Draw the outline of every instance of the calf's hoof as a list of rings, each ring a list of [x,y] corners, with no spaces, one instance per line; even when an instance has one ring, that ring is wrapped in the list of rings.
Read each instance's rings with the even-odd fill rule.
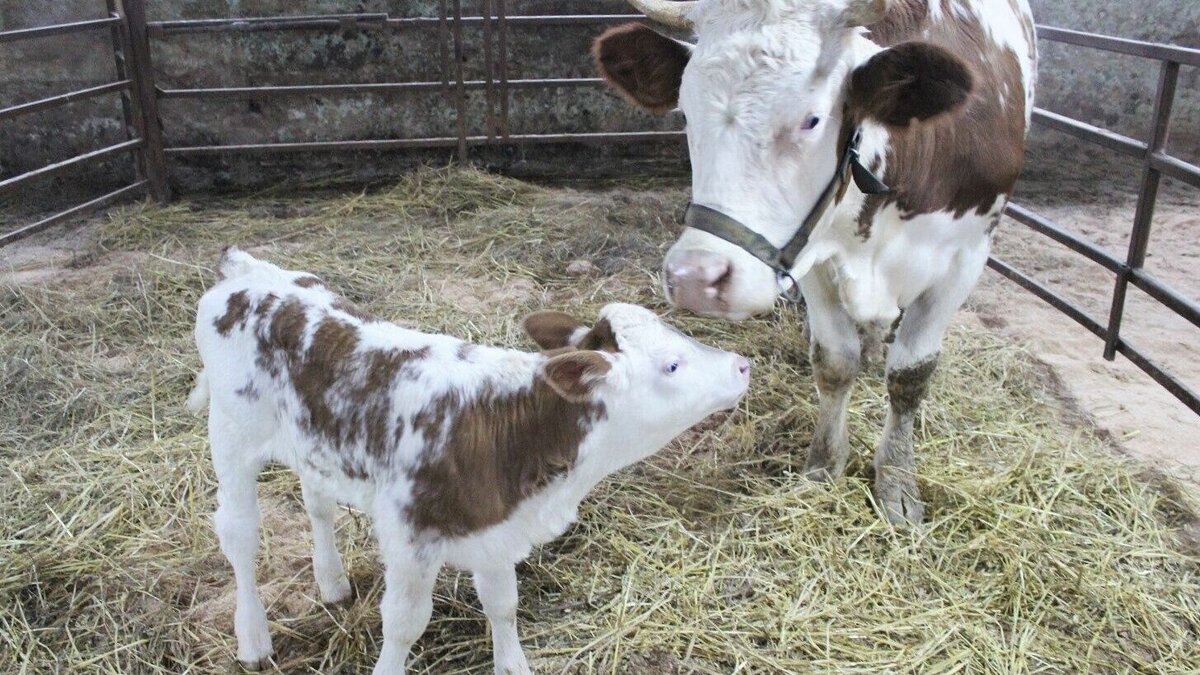
[[[532,672],[527,664],[522,660],[521,662],[504,665],[497,663],[494,668],[495,675],[532,675]]]
[[[267,656],[248,660],[238,659],[238,663],[243,670],[247,672],[259,672],[268,670],[272,667],[271,656],[269,653]]]
[[[343,576],[333,583],[319,586],[320,597],[322,604],[329,606],[347,606],[353,603],[354,597],[353,589],[347,577]]]

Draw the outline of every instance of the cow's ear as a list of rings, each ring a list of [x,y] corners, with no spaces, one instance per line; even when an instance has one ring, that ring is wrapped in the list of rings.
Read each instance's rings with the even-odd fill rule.
[[[545,310],[532,313],[525,317],[522,323],[525,332],[544,350],[553,350],[565,347],[572,346],[571,338],[582,334],[587,327],[584,323],[564,312]]]
[[[542,368],[543,376],[549,386],[565,399],[576,403],[588,401],[595,387],[606,378],[612,367],[610,362],[600,352],[587,350],[578,350],[555,356],[546,361]]]
[[[971,72],[963,62],[946,50],[928,43],[906,42],[881,51],[852,73],[848,99],[849,112],[861,119],[867,119],[895,127],[907,127],[913,120],[925,121],[960,109],[971,94],[973,83]]]
[[[665,113],[677,107],[682,75],[690,57],[690,46],[662,35],[642,24],[628,23],[609,29],[595,40],[592,51],[596,70],[608,85],[633,104],[655,114]]]

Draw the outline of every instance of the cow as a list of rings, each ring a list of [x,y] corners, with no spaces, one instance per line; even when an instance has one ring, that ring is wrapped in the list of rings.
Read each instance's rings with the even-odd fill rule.
[[[260,533],[255,479],[266,462],[282,463],[297,472],[313,535],[313,566],[320,597],[327,604],[346,600],[352,591],[335,544],[334,517],[338,502],[353,505],[371,515],[385,568],[385,592],[382,600],[383,646],[374,671],[378,675],[403,674],[411,645],[423,632],[431,614],[433,582],[443,563],[470,571],[492,631],[495,671],[507,675],[530,673],[516,631],[517,582],[514,568],[535,546],[560,536],[575,519],[579,503],[601,479],[650,455],[714,412],[735,407],[749,385],[750,362],[743,356],[705,346],[671,328],[651,311],[635,305],[607,304],[591,327],[562,312],[542,311],[525,318],[523,327],[544,351],[530,352],[473,344],[450,336],[426,334],[376,319],[335,294],[313,274],[285,270],[234,248],[225,251],[217,267],[221,280],[200,298],[194,334],[203,366],[187,405],[198,414],[207,410],[212,459],[218,481],[215,529],[236,581],[235,629],[238,659],[250,670],[267,664],[273,651],[264,608],[256,588],[255,565]]]
[[[682,234],[667,252],[663,265],[665,295],[674,306],[735,321],[770,310],[781,294],[805,302],[812,365],[821,405],[803,473],[813,480],[829,481],[843,474],[850,450],[846,428],[847,400],[862,363],[863,334],[887,336],[886,378],[890,409],[874,459],[874,503],[891,523],[920,522],[925,514],[915,475],[912,424],[936,366],[947,326],[978,280],[988,258],[992,236],[1020,172],[1033,103],[1037,58],[1034,26],[1026,0],[630,0],[655,22],[695,31],[694,45],[637,22],[608,29],[592,45],[596,69],[611,88],[641,109],[660,114],[676,109],[683,114],[692,170],[692,192]]]

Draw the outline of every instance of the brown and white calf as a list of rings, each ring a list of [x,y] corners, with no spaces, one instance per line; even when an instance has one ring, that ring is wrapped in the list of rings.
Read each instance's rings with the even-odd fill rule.
[[[677,305],[704,314],[736,320],[771,309],[781,291],[791,292],[796,282],[807,306],[814,372],[822,403],[805,470],[811,478],[830,479],[843,473],[850,448],[846,428],[846,401],[860,369],[860,332],[895,331],[886,362],[890,412],[875,457],[875,496],[890,521],[921,520],[924,511],[915,480],[912,433],[914,414],[927,389],[949,321],[975,285],[987,261],[992,233],[1022,168],[1025,137],[1032,109],[1036,69],[1035,29],[1026,0],[702,0],[698,2],[630,0],[651,18],[695,30],[696,44],[682,43],[636,23],[613,28],[598,39],[593,50],[599,74],[626,99],[653,113],[679,109],[685,116],[693,179],[687,227],[668,252],[663,265],[667,298]]]
[[[207,404],[212,457],[219,483],[215,524],[221,548],[233,568],[237,588],[235,622],[239,660],[251,668],[264,664],[273,652],[264,609],[255,586],[255,561],[259,542],[256,476],[267,461],[285,464],[298,474],[314,535],[313,567],[322,600],[330,603],[348,598],[350,587],[334,542],[334,514],[339,501],[370,513],[386,570],[382,608],[384,644],[375,673],[402,674],[411,644],[421,635],[430,616],[432,585],[443,563],[470,571],[492,630],[496,673],[529,673],[516,631],[517,583],[514,568],[536,546],[561,534],[575,518],[578,503],[602,478],[649,455],[713,412],[735,406],[748,387],[750,363],[744,357],[704,346],[674,330],[645,308],[620,304],[606,305],[591,329],[563,313],[541,312],[525,318],[525,329],[546,352],[526,352],[471,344],[449,336],[425,334],[369,317],[342,300],[313,275],[288,271],[230,248],[219,263],[220,281],[200,299],[195,334],[203,368],[188,406],[200,413]]]

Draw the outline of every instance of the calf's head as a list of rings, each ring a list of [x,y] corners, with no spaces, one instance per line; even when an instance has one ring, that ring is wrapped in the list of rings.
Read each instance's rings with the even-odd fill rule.
[[[972,89],[972,77],[967,67],[951,53],[930,44],[910,42],[882,50],[865,38],[861,27],[880,21],[888,11],[890,0],[782,0],[750,3],[743,0],[706,0],[696,3],[630,0],[649,17],[696,30],[695,46],[676,41],[638,23],[614,27],[597,39],[593,50],[597,71],[624,98],[650,112],[661,113],[677,108],[684,114],[693,176],[692,202],[729,215],[779,248],[793,236],[833,177],[842,149],[856,127],[864,130],[864,145],[882,146],[888,135],[960,108]],[[702,314],[738,319],[771,309],[781,289],[774,270],[744,250],[707,232],[688,228],[668,251],[664,264],[666,296],[673,304]],[[819,246],[833,212],[832,207],[816,226],[810,246]]]
[[[666,324],[654,313],[637,305],[613,304],[603,307],[595,324],[590,327],[567,314],[549,311],[532,314],[523,321],[527,333],[551,355],[542,368],[542,376],[561,396],[575,402],[603,402],[609,420],[631,437],[658,446],[717,411],[735,407],[748,388],[751,362],[739,355],[703,345]]]

